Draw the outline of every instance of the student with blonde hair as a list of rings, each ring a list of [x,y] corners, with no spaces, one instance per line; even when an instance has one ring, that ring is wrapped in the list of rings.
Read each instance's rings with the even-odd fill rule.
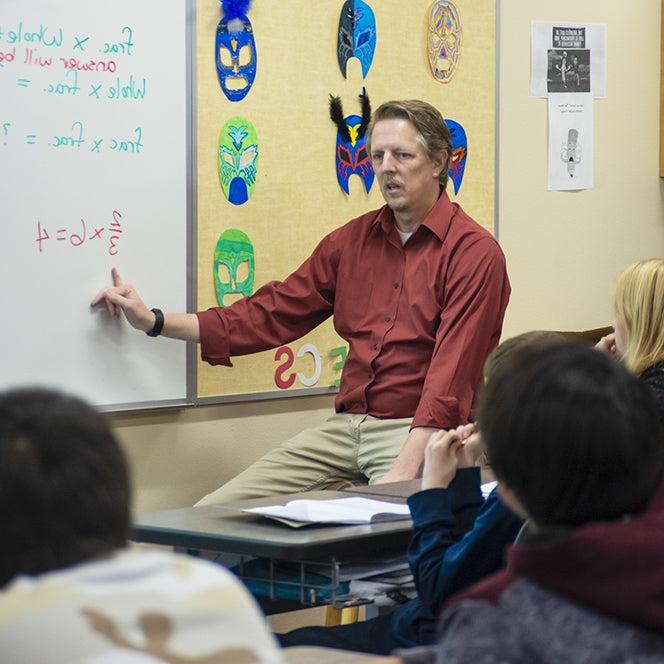
[[[650,386],[654,394],[660,414],[660,418],[664,419],[664,259],[649,259],[632,264],[621,273],[616,281],[614,300],[614,332],[602,338],[595,347],[616,359],[621,359],[628,369],[639,376],[640,380]]]

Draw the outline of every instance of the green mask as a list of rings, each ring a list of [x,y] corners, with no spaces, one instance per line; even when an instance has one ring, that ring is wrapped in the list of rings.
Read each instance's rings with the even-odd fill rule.
[[[229,305],[224,303],[225,296],[231,294],[240,294],[244,296],[249,296],[253,293],[255,269],[254,249],[250,239],[244,232],[238,229],[231,228],[226,230],[219,236],[214,253],[214,279],[218,305],[222,307]],[[237,274],[241,268],[241,274]]]
[[[247,120],[237,116],[229,119],[222,128],[219,139],[218,154],[218,174],[223,193],[228,200],[235,205],[240,205],[246,202],[252,194],[255,187],[258,170],[258,141],[256,132],[252,124]]]

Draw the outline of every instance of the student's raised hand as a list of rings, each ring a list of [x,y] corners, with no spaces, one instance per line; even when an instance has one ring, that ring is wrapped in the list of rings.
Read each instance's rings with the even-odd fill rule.
[[[619,359],[619,355],[616,347],[615,338],[615,333],[610,333],[600,339],[595,346],[595,349],[605,353],[615,360]]]
[[[439,488],[447,488],[455,475],[459,464],[458,450],[464,445],[458,430],[445,431],[441,430],[431,435],[424,454],[424,464],[422,480],[422,489]]]
[[[94,307],[103,303],[113,316],[119,316],[122,311],[132,327],[144,331],[151,330],[154,325],[155,319],[154,313],[148,309],[132,285],[123,284],[117,268],[112,268],[112,274],[113,286],[101,290],[93,299],[90,306]]]

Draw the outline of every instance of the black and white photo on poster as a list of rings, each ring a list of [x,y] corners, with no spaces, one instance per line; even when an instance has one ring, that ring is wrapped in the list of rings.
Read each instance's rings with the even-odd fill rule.
[[[589,49],[547,49],[547,93],[586,93],[591,91],[590,53]]]
[[[551,93],[592,92],[594,98],[605,98],[607,78],[607,35],[606,24],[581,24],[557,22],[531,21],[531,74],[530,95],[536,97],[546,97]]]

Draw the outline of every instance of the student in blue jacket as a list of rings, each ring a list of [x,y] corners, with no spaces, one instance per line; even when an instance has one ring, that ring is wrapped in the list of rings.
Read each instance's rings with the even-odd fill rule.
[[[439,463],[446,447],[440,444],[448,432],[432,437],[425,453],[422,489],[408,499],[413,521],[413,536],[407,555],[413,573],[418,596],[396,608],[391,614],[356,623],[331,627],[305,627],[277,636],[282,646],[313,645],[385,655],[396,649],[433,644],[436,639],[437,614],[447,598],[504,567],[504,551],[514,540],[524,521],[503,505],[495,489],[483,501],[478,460],[484,447],[472,423],[460,427],[453,433],[460,443],[455,448],[458,459],[456,474],[451,478],[440,471],[445,464]],[[529,347],[537,348],[560,341],[560,334],[536,331],[518,335],[501,344],[488,359],[485,368],[485,378],[516,350]]]

